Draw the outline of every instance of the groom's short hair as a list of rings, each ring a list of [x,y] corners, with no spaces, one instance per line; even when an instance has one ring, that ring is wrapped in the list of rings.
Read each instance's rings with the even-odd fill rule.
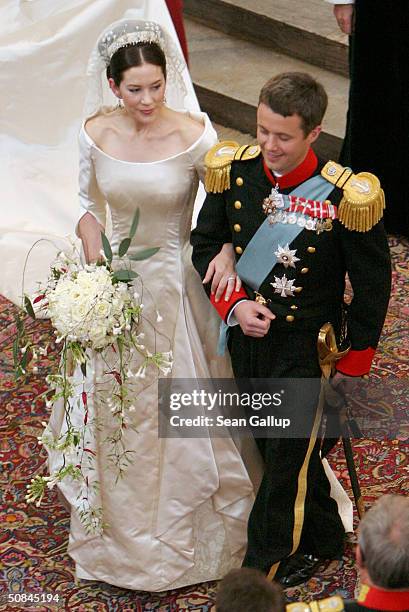
[[[327,108],[328,98],[324,87],[309,74],[300,72],[284,72],[272,78],[265,84],[261,90],[259,98],[259,104],[262,103],[268,106],[272,111],[285,117],[296,114],[300,116],[301,120],[301,127],[306,137],[315,127],[321,124]]]
[[[257,610],[257,612],[284,612],[285,606],[283,592],[280,586],[276,583],[268,581],[261,571],[250,568],[233,569],[224,577],[219,586],[216,597],[216,612],[248,612],[251,610]]]

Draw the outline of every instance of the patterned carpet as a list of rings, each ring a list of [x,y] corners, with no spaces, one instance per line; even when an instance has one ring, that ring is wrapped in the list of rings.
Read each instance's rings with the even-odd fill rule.
[[[42,429],[41,424],[48,417],[44,402],[35,399],[44,389],[44,380],[53,357],[52,340],[48,323],[40,321],[32,323],[33,332],[42,343],[50,342],[50,353],[40,364],[38,372],[19,388],[15,386],[12,368],[12,349],[15,307],[0,297],[0,385],[1,403],[0,426],[0,610],[20,609],[5,603],[5,593],[56,593],[60,595],[60,603],[65,610],[91,611],[155,611],[170,612],[184,610],[207,612],[211,610],[217,583],[208,583],[175,591],[158,594],[127,591],[96,582],[75,582],[74,566],[66,552],[69,524],[68,515],[53,490],[39,508],[25,505],[25,489],[27,481],[40,471],[46,456],[37,445],[36,438]],[[409,307],[407,300],[409,289],[409,242],[390,238],[393,261],[393,292],[387,320],[372,375],[378,378],[390,376],[401,378],[407,377],[409,372]],[[368,506],[384,492],[409,493],[409,439],[397,441],[361,440],[354,442],[355,457],[365,500]],[[353,537],[347,543],[344,561],[332,565],[301,588],[295,588],[287,591],[288,600],[319,598],[337,592],[344,596],[353,596],[356,583],[356,575],[353,558]],[[350,492],[348,475],[342,450],[337,446],[329,460],[344,487]],[[54,610],[50,605],[33,608],[26,604],[24,610]]]

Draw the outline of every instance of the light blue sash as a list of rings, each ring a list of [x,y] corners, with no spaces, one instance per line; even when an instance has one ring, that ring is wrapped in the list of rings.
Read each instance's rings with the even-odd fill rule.
[[[284,224],[280,223],[270,224],[267,217],[246,247],[236,267],[237,272],[243,282],[257,292],[262,283],[277,263],[277,258],[275,254],[279,246],[290,245],[305,228],[296,224]],[[335,187],[323,177],[319,175],[309,179],[297,187],[288,195],[283,195],[285,206],[282,210],[288,210],[291,196],[321,201],[325,200]],[[224,354],[227,341],[227,334],[229,327],[223,320],[221,323],[217,353],[220,355]]]

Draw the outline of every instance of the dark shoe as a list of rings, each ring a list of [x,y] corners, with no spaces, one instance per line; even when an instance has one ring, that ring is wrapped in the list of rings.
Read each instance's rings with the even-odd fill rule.
[[[283,588],[288,588],[293,587],[308,581],[312,577],[314,576],[318,567],[324,563],[323,559],[314,557],[313,555],[296,553],[281,563],[275,576],[274,580],[278,582]]]

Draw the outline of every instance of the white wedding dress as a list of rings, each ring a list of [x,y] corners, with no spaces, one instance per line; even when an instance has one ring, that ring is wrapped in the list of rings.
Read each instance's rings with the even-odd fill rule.
[[[79,485],[73,481],[61,482],[61,491],[72,506],[70,535],[68,551],[75,561],[78,578],[94,579],[137,590],[158,591],[222,577],[231,567],[240,565],[246,544],[246,525],[253,499],[253,488],[240,454],[230,438],[159,439],[157,426],[158,414],[157,386],[153,384],[136,398],[136,431],[129,431],[126,442],[127,448],[135,451],[133,463],[128,467],[123,478],[113,487],[114,475],[104,453],[105,430],[98,431],[97,439],[91,442],[99,458],[96,477],[100,484],[100,499],[104,521],[109,525],[101,536],[86,535],[75,508]],[[138,266],[146,292],[151,294],[144,306],[145,316],[155,321],[155,306],[160,310],[164,321],[154,327],[171,342],[174,358],[172,377],[186,378],[231,377],[229,362],[215,355],[219,321],[205,294],[199,277],[191,263],[190,232],[192,211],[199,178],[203,173],[203,156],[217,139],[207,115],[191,112],[192,117],[204,123],[204,132],[188,150],[161,161],[150,163],[130,163],[113,158],[102,151],[93,143],[83,128],[80,135],[80,190],[81,214],[88,210],[105,226],[105,200],[108,204],[112,219],[112,249],[128,234],[135,208],[140,207],[140,222],[132,248],[160,247],[158,253]],[[50,423],[54,436],[64,429],[63,410],[55,405]],[[90,403],[91,416],[100,416],[106,409],[95,396]],[[50,453],[50,471],[61,466],[62,456],[57,453]],[[90,378],[97,379],[104,365],[97,357]],[[83,408],[74,408],[70,419],[81,424],[83,417]]]

